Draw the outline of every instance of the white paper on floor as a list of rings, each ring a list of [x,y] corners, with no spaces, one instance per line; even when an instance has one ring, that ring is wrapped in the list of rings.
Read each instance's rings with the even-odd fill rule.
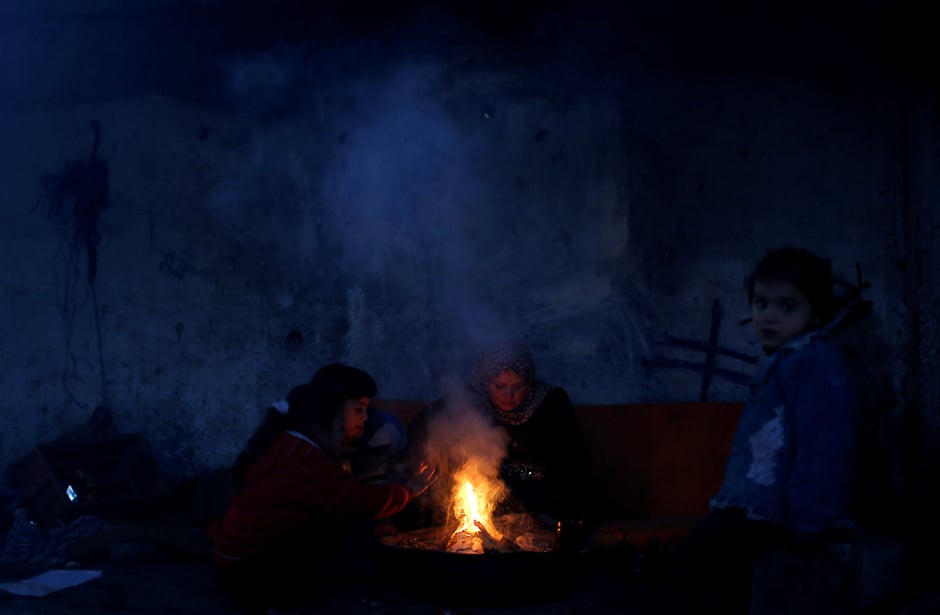
[[[0,590],[16,595],[41,597],[66,588],[76,586],[98,578],[102,576],[102,570],[54,569],[42,573],[36,576],[17,582],[10,582],[0,583]]]

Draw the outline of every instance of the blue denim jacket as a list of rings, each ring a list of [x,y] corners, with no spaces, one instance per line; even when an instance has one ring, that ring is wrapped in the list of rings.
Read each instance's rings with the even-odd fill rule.
[[[712,508],[738,507],[746,510],[749,518],[787,525],[799,538],[816,539],[823,530],[846,520],[852,487],[856,438],[854,400],[841,352],[828,338],[828,331],[816,330],[796,337],[780,347],[761,365],[751,384],[749,397],[737,428],[721,488],[711,501]]]

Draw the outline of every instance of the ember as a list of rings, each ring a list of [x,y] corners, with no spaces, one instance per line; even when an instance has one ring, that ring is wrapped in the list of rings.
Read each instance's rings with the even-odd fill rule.
[[[505,430],[491,426],[489,417],[477,412],[472,405],[452,404],[450,410],[432,420],[427,456],[431,465],[441,468],[442,476],[421,506],[421,527],[382,537],[377,555],[387,582],[451,604],[472,605],[512,602],[530,597],[541,600],[549,593],[567,590],[578,577],[577,563],[557,546],[556,528],[543,522],[533,513],[520,507],[500,477],[501,464],[508,444]],[[472,586],[465,581],[472,578]]]
[[[555,532],[547,529],[527,512],[495,516],[493,524],[503,530],[503,542],[497,542],[482,529],[476,534],[455,530],[453,525],[440,525],[403,532],[381,538],[381,547],[377,552],[386,581],[393,587],[405,587],[429,599],[462,606],[509,604],[527,600],[540,601],[569,590],[580,579],[580,569],[576,561],[555,547]]]
[[[481,468],[487,467],[471,460],[465,463],[455,474],[451,496],[452,508],[455,521],[453,530],[449,534],[446,527],[415,531],[385,539],[386,544],[416,548],[433,549],[462,554],[481,554],[489,552],[505,553],[523,550],[541,552],[552,551],[555,547],[555,533],[539,524],[528,514],[505,515],[498,518],[500,530],[494,522],[492,515],[500,499],[506,495],[505,485],[496,475],[491,476]]]
[[[506,531],[500,535],[503,543],[491,535],[488,539],[483,532],[476,534],[460,531],[454,531],[444,526],[417,529],[383,537],[380,541],[387,546],[458,553],[496,553],[516,550],[542,553],[553,552],[556,548],[556,539],[555,532],[546,528],[529,514],[514,513],[496,518],[496,523]],[[475,541],[481,548],[465,548],[468,544],[472,545]],[[510,546],[509,541],[517,548]]]

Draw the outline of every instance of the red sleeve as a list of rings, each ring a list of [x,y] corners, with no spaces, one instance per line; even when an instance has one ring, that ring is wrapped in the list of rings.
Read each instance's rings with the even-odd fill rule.
[[[413,496],[409,488],[396,484],[364,484],[344,471],[341,464],[304,439],[285,433],[249,468],[244,487],[231,497],[226,513],[209,527],[208,536],[213,545],[213,558],[218,565],[227,566],[266,551],[290,531],[316,519],[365,519],[387,517],[403,509]],[[330,532],[331,524],[322,524],[323,531]]]
[[[345,471],[339,462],[309,443],[286,433],[276,444],[268,463],[256,465],[261,476],[249,482],[259,489],[263,490],[267,496],[298,504],[302,507],[340,517],[384,518],[401,511],[413,497],[409,488],[399,484],[363,483]]]
[[[317,465],[316,472],[311,476],[311,480],[301,485],[304,501],[314,508],[331,511],[338,516],[354,516],[372,518],[384,518],[401,511],[412,498],[412,493],[407,487],[397,484],[364,483],[347,473],[339,463],[318,451],[326,461]]]

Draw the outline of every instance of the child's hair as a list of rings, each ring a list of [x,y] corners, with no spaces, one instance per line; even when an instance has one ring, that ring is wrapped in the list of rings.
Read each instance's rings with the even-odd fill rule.
[[[318,388],[336,395],[342,400],[357,399],[364,397],[373,398],[377,395],[377,386],[375,381],[366,371],[341,363],[334,363],[321,367],[312,378],[310,384]]]
[[[753,300],[754,286],[757,281],[768,282],[788,282],[803,294],[810,303],[813,315],[823,323],[831,318],[835,309],[833,290],[834,281],[829,260],[824,259],[805,249],[786,246],[768,252],[756,265],[746,281],[749,305]]]
[[[292,430],[311,437],[315,431],[326,432],[330,429],[341,412],[343,399],[335,393],[309,384],[304,384],[293,388],[287,396],[288,410],[283,412],[272,406],[268,408],[262,421],[235,461],[232,475],[233,485],[236,489],[243,485],[248,469],[267,449],[279,434],[287,430]]]

